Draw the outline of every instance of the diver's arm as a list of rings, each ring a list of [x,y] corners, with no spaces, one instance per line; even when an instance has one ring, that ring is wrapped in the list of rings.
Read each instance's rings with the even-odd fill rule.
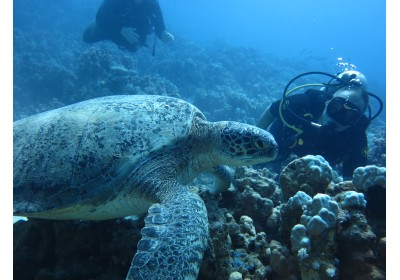
[[[171,33],[167,32],[164,21],[160,5],[157,0],[152,0],[154,1],[150,1],[151,9],[150,19],[152,24],[154,27],[154,31],[159,39],[163,42],[166,43],[170,43],[174,41],[174,37]]]
[[[162,37],[163,32],[167,30],[166,29],[162,13],[161,8],[158,1],[152,0],[154,1],[150,1],[151,9],[151,21],[154,27],[154,30],[157,36],[161,39]]]
[[[343,178],[346,180],[351,180],[354,170],[358,167],[362,167],[367,165],[368,163],[368,141],[364,131],[364,136],[360,139],[359,143],[355,145],[354,149],[353,150],[352,148],[350,153],[344,157],[343,162],[342,168]]]
[[[271,110],[271,105],[266,108],[266,109],[262,114],[259,119],[257,125],[259,128],[266,129],[266,131],[273,122],[276,118],[276,117],[272,115]]]

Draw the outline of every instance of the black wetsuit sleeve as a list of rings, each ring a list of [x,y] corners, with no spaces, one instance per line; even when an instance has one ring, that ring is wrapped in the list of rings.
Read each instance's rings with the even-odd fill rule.
[[[154,31],[160,39],[162,34],[166,29],[162,13],[161,8],[159,4],[159,2],[154,0],[155,1],[151,1],[151,13],[150,18],[151,22],[154,27]]]
[[[96,15],[96,22],[103,31],[109,34],[114,34],[119,33],[122,27],[123,27],[123,23],[121,13],[121,5],[123,4],[121,0],[105,0],[99,8]]]
[[[281,100],[278,100],[274,102],[270,105],[270,111],[271,115],[275,117],[275,118],[279,118],[280,117],[279,114],[279,108]]]
[[[355,169],[361,166],[366,166],[368,162],[368,144],[367,137],[365,132],[360,132],[361,134],[353,140],[355,144],[350,147],[345,155],[344,154],[343,161],[342,172],[344,178],[351,178]]]

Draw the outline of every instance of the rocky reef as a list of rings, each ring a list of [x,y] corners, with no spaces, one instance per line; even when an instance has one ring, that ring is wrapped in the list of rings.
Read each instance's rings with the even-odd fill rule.
[[[328,279],[385,279],[386,243],[385,198],[386,182],[386,168],[373,165],[355,169],[352,181],[332,182],[332,169],[322,157],[310,155],[291,161],[279,175],[265,168],[237,167],[235,174],[235,181],[227,191],[221,194],[213,194],[208,190],[213,182],[206,176],[198,178],[194,183],[206,203],[209,219],[210,236],[198,279]],[[123,279],[133,257],[143,224],[143,216],[135,219],[121,219],[106,221],[50,221],[31,219],[14,223],[14,279],[26,279],[27,275],[35,276],[31,279]],[[311,175],[299,178],[299,174]]]

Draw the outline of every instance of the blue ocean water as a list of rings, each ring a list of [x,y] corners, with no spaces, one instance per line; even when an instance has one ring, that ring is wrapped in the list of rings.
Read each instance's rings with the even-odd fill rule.
[[[373,0],[369,1],[355,0],[351,1],[341,0],[324,1],[314,0],[295,1],[291,0],[272,1],[260,0],[245,1],[241,0],[211,0],[195,1],[179,0],[171,1],[165,0],[161,2],[169,26],[178,33],[197,42],[207,42],[217,39],[224,40],[233,45],[245,47],[250,47],[282,57],[293,57],[310,62],[314,70],[332,71],[332,67],[338,58],[354,65],[368,77],[370,91],[375,92],[384,98],[386,90],[386,8],[385,1]]]
[[[370,91],[378,95],[385,101],[386,91],[386,48],[385,2],[377,0],[366,1],[356,0],[350,1],[340,0],[324,1],[314,0],[296,1],[288,0],[276,1],[254,0],[250,1],[238,0],[204,0],[200,1],[178,0],[160,0],[166,26],[176,37],[175,43],[163,54],[164,46],[158,45],[159,53],[154,59],[183,59],[196,55],[179,42],[189,42],[199,48],[204,46],[240,48],[253,51],[254,55],[247,60],[248,65],[254,64],[258,55],[265,55],[265,61],[273,63],[275,72],[282,72],[276,87],[283,88],[284,83],[294,76],[306,71],[325,71],[331,73],[338,71],[337,63],[342,62],[354,65],[368,77]],[[94,19],[101,0],[61,0],[57,1],[45,0],[15,0],[14,8],[14,117],[19,119],[18,111],[30,102],[36,102],[44,96],[49,97],[41,103],[50,103],[49,99],[62,95],[71,96],[66,90],[77,92],[76,85],[66,85],[62,88],[46,88],[46,72],[53,82],[58,78],[65,81],[65,77],[57,76],[56,73],[65,72],[75,80],[80,57],[83,52],[95,46],[105,51],[109,49],[120,58],[131,55],[133,59],[140,60],[141,53],[130,54],[116,49],[112,44],[85,44],[82,39],[82,32]],[[84,93],[81,98],[65,100],[51,106],[44,105],[42,110],[85,99]],[[232,60],[232,68],[246,67],[244,59],[236,61]],[[263,74],[261,65],[258,69],[261,73],[253,73],[267,80],[271,78],[267,70]],[[159,67],[152,73],[162,74]],[[170,77],[165,77],[176,85],[176,81]],[[20,116],[24,116],[35,112],[23,112]],[[209,56],[211,63],[216,58]],[[260,114],[260,109],[255,109],[256,114]],[[152,44],[153,39],[149,38],[148,43]],[[385,110],[380,117],[385,118]],[[53,66],[59,69],[54,72]],[[245,94],[252,94],[249,90]],[[94,97],[89,94],[87,98]]]

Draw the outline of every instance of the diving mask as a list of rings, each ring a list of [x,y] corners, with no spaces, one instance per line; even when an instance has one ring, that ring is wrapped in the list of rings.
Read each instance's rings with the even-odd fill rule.
[[[362,114],[357,106],[352,103],[346,99],[341,97],[334,97],[328,102],[327,107],[327,112],[328,116],[342,125],[345,126],[351,125],[355,123],[361,118]]]

